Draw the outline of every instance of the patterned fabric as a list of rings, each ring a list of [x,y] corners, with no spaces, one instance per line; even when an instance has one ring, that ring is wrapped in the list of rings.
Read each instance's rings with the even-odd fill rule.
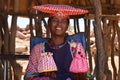
[[[37,69],[38,63],[38,59],[37,61],[38,57],[39,55],[40,57],[40,53],[42,49],[43,48],[39,46],[41,45],[37,45],[35,46],[34,46],[29,57],[29,62],[27,67],[26,72],[32,72],[33,73],[38,72]]]
[[[54,61],[53,57],[53,53],[49,52],[45,52],[40,54],[42,55],[39,57],[38,66],[38,71],[39,73],[53,71],[57,71],[57,67]]]
[[[39,74],[37,69],[38,65],[38,59],[37,61],[38,57],[36,56],[40,56],[39,52],[40,53],[42,49],[43,48],[39,46],[41,45],[37,45],[35,46],[34,46],[29,57],[29,62],[27,67],[25,76],[24,77],[25,80],[36,80],[33,78],[38,77],[39,77]]]
[[[76,52],[74,53],[73,54],[74,57],[72,62],[71,63],[70,67],[70,71],[74,73],[84,73],[89,72],[88,64],[87,61],[84,50],[81,44],[82,43],[78,43],[77,45],[77,42],[75,46],[75,43],[73,43],[73,47],[75,48],[76,46]]]

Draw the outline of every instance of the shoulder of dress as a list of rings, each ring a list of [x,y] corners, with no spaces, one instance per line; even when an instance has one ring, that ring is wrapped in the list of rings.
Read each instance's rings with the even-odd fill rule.
[[[36,44],[33,48],[41,47],[41,44]]]
[[[31,53],[38,54],[40,52],[44,52],[45,51],[45,47],[43,43],[38,43],[40,44],[36,44],[31,51]]]
[[[40,44],[36,44],[33,48],[32,50],[43,50],[44,48],[44,43],[38,43]]]
[[[45,43],[38,43],[40,44],[37,44],[33,47],[43,47]]]

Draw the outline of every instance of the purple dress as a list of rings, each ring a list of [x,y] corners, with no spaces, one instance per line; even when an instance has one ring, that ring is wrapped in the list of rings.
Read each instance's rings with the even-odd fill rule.
[[[69,42],[68,44],[67,42],[63,44],[62,47],[55,49],[57,48],[54,48],[50,47],[48,43],[45,43],[45,51],[48,52],[52,52],[53,53],[53,57],[57,66],[58,70],[56,73],[56,78],[57,76],[56,80],[67,80],[65,79],[71,80],[69,79],[73,80],[73,74],[69,72],[69,68],[72,60],[72,56],[70,51],[70,47]]]

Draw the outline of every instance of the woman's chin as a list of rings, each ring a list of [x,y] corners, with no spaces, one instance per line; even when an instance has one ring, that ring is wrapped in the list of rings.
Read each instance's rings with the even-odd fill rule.
[[[64,37],[64,34],[57,33],[52,36],[63,37]]]

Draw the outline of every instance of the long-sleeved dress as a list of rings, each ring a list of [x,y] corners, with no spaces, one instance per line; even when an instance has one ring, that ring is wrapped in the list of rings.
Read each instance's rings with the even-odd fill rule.
[[[27,67],[26,72],[24,79],[27,80],[48,80],[46,79],[50,76],[44,78],[42,75],[42,78],[38,72],[38,66],[40,66],[40,64],[38,64],[39,58],[37,57],[39,57],[41,52],[43,51],[47,52],[51,52],[53,53],[53,57],[56,64],[58,70],[55,72],[56,76],[57,77],[53,80],[73,80],[73,75],[70,71],[69,73],[69,69],[72,59],[73,59],[72,56],[70,44],[67,42],[66,42],[63,44],[59,46],[56,47],[58,48],[54,47],[54,48],[50,46],[46,41],[42,46],[39,44],[35,45],[31,52],[29,59],[29,62]],[[52,80],[52,78],[50,79]]]

